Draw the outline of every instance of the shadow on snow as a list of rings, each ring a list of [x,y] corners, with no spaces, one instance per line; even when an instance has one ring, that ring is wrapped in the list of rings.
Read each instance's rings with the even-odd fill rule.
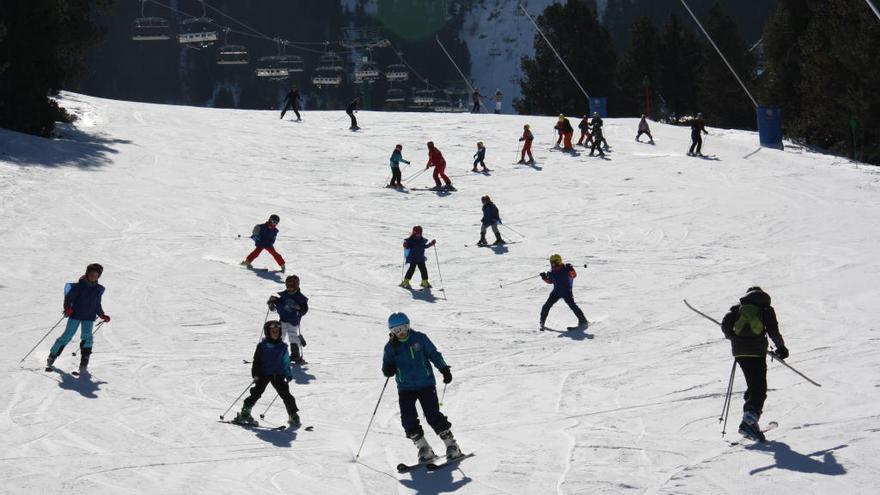
[[[104,381],[93,381],[91,374],[85,373],[79,376],[75,376],[69,373],[59,370],[56,371],[62,376],[59,385],[62,389],[75,391],[81,394],[83,397],[93,399],[98,397],[97,393],[101,385],[108,383]]]
[[[757,450],[772,453],[776,464],[755,469],[749,472],[751,476],[774,468],[805,473],[834,476],[846,474],[846,470],[834,457],[833,451],[847,447],[845,444],[807,454],[802,454],[793,450],[790,446],[785,443],[777,441],[769,441],[765,443],[758,443],[747,448],[751,450]],[[821,456],[821,460],[814,458]]]
[[[0,129],[0,160],[21,166],[59,167],[63,166],[76,167],[84,169],[96,169],[112,162],[111,155],[118,154],[115,145],[132,143],[132,141],[108,138],[100,134],[90,134],[71,126],[59,126],[60,138],[44,138],[6,130]]]

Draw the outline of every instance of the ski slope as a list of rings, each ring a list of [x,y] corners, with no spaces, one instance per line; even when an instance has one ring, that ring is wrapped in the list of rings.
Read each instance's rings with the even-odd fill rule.
[[[279,121],[277,112],[225,110],[128,103],[64,93],[61,102],[81,118],[51,141],[0,130],[0,331],[6,352],[0,382],[0,493],[28,493],[577,494],[783,494],[874,493],[879,476],[880,327],[878,170],[791,146],[785,151],[758,148],[755,133],[711,128],[703,149],[718,160],[688,159],[689,130],[652,124],[656,146],[634,142],[636,119],[607,119],[609,161],[551,151],[554,117],[359,112],[362,131],[351,133],[344,112],[303,112],[304,122]],[[271,294],[282,289],[282,273],[248,271],[236,265],[250,250],[249,229],[273,212],[281,216],[277,246],[311,300],[303,322],[308,366],[298,370],[292,388],[309,431],[252,431],[216,421],[249,383],[249,365]],[[359,461],[353,462],[384,382],[380,369],[388,313],[402,311],[437,344],[454,371],[442,407],[463,450],[477,454],[454,469],[398,475],[395,464],[415,461],[415,447],[403,436],[393,382],[382,399]],[[754,283],[772,295],[793,365],[824,386],[817,389],[777,363],[768,363],[769,393],[762,422],[780,422],[763,446],[728,445],[718,422],[732,358],[718,327],[684,307],[683,298],[718,319]],[[74,378],[78,337],[58,360],[59,374],[42,371],[55,331],[20,366],[18,361],[61,316],[63,284],[76,279],[90,262],[103,263],[104,308],[113,319],[95,338],[90,377]],[[574,296],[593,324],[587,331],[564,332],[575,318],[562,301],[552,308],[546,333],[537,331],[538,313],[550,289],[538,279],[498,287],[546,271],[552,252],[579,267]],[[457,193],[383,189],[392,147],[401,142],[409,177],[424,166],[428,139],[444,153]],[[402,240],[417,223],[439,243],[428,253],[433,293],[400,290]],[[481,195],[490,193],[506,223],[526,238],[502,249],[477,248]],[[538,168],[513,165],[523,123],[532,125]],[[738,371],[726,440],[736,440],[744,382]],[[468,172],[478,139],[486,143],[490,176]],[[266,423],[278,425],[287,418],[279,400],[266,413]],[[274,395],[270,388],[253,410],[262,414]],[[409,186],[430,187],[430,173],[423,173]],[[265,252],[254,264],[276,270]],[[430,431],[426,437],[438,452],[443,443]],[[521,238],[502,228],[508,241]]]

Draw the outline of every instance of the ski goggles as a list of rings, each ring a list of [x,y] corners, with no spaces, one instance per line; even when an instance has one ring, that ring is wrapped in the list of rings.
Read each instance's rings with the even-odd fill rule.
[[[403,323],[405,324],[398,325],[394,327],[390,328],[392,334],[399,339],[405,339],[410,331],[410,323]]]

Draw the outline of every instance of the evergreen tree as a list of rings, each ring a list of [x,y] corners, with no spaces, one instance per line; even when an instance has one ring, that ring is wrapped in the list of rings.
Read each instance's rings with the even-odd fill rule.
[[[800,84],[802,79],[803,39],[812,16],[811,10],[805,7],[803,0],[779,0],[776,11],[772,14],[765,26],[761,47],[765,60],[764,71],[762,75],[762,104],[778,106],[783,109],[783,124],[786,134],[790,134],[789,129],[793,129],[792,124],[800,120],[802,95]]]
[[[630,42],[617,67],[617,84],[619,93],[615,100],[619,114],[632,116],[645,113],[645,86],[647,82],[652,94],[654,85],[659,82],[660,66],[660,39],[656,29],[651,19],[647,17],[642,17],[635,22],[630,29]],[[656,98],[651,94],[652,101]]]
[[[691,29],[682,25],[678,18],[673,14],[669,18],[663,30],[659,49],[661,57],[659,80],[655,90],[662,106],[658,108],[669,117],[673,116],[677,118],[682,116],[696,113],[696,81],[700,59],[700,47]]]

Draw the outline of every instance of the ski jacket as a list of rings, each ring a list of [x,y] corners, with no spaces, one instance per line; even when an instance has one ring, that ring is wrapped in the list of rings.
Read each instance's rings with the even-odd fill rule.
[[[503,101],[503,94],[500,92],[496,92],[494,96],[495,101],[499,103]]]
[[[496,223],[501,221],[499,211],[496,205],[490,201],[483,205],[482,208],[483,215],[481,221],[483,225],[492,225]]]
[[[752,290],[740,299],[740,305],[732,306],[722,321],[721,328],[726,338],[731,341],[733,357],[759,357],[763,358],[766,354],[768,346],[767,335],[771,338],[778,348],[785,347],[784,341],[779,331],[777,318],[774,309],[771,305],[771,298],[767,293],[760,290]]]
[[[429,158],[427,166],[445,167],[446,163],[444,158],[440,150],[435,147],[429,149]]]
[[[251,375],[254,377],[264,378],[274,376],[283,376],[292,379],[291,363],[287,345],[281,340],[273,341],[267,338],[259,343],[256,347],[252,363]]]
[[[302,317],[308,312],[308,298],[299,290],[293,293],[285,290],[278,293],[279,299],[275,304],[279,317],[280,321],[299,326]],[[293,307],[298,304],[301,308],[298,310]]]
[[[642,119],[639,123],[638,128],[639,131],[644,132],[648,132],[649,130],[649,125],[646,119]]]
[[[347,105],[346,109],[346,113],[351,114],[356,110],[357,110],[358,100],[356,99],[354,100],[353,100]]]
[[[692,136],[699,136],[700,132],[705,133],[703,134],[708,134],[705,128],[705,124],[703,118],[698,118],[693,120],[692,120],[690,125],[692,133]]]
[[[594,117],[590,124],[592,128],[593,135],[600,138],[603,134],[602,128],[603,126],[603,120],[599,117]]]
[[[573,133],[573,128],[570,122],[567,118],[559,122],[558,121],[555,127],[560,133]]]
[[[542,277],[545,283],[553,285],[553,292],[562,295],[572,292],[573,280],[577,275],[575,269],[569,264],[563,266],[559,265],[552,267],[550,272],[546,272],[546,277]]]
[[[402,158],[402,154],[399,150],[395,149],[392,154],[390,158],[390,166],[393,168],[398,168],[400,163],[401,162],[409,164],[410,162]]]
[[[383,368],[393,365],[396,369],[396,382],[399,391],[414,391],[434,387],[436,383],[431,365],[435,365],[439,371],[448,367],[441,354],[432,342],[425,334],[411,330],[406,340],[400,341],[393,336],[385,346],[383,357]]]
[[[425,254],[425,252],[428,242],[424,237],[416,238],[412,236],[404,240],[403,245],[407,263],[421,263],[427,261]]]
[[[273,247],[279,230],[268,222],[263,224],[259,224],[255,226],[252,238],[254,240],[256,247],[265,248]]]
[[[288,92],[284,100],[285,102],[289,102],[295,106],[297,106],[301,98],[298,90],[294,90]]]
[[[590,127],[589,118],[585,117],[579,122],[578,127],[582,132],[588,132]]]
[[[66,293],[64,299],[64,308],[73,308],[73,312],[69,318],[77,320],[91,321],[95,320],[97,316],[103,316],[104,312],[101,305],[101,301],[105,288],[101,285],[97,283],[91,283],[85,277],[81,277],[78,282],[69,284],[70,288]]]
[[[483,148],[478,148],[477,152],[474,154],[474,158],[480,161],[484,160],[486,151],[486,147],[481,147]]]
[[[534,139],[532,132],[529,130],[524,130],[522,137],[520,140],[529,143]]]

